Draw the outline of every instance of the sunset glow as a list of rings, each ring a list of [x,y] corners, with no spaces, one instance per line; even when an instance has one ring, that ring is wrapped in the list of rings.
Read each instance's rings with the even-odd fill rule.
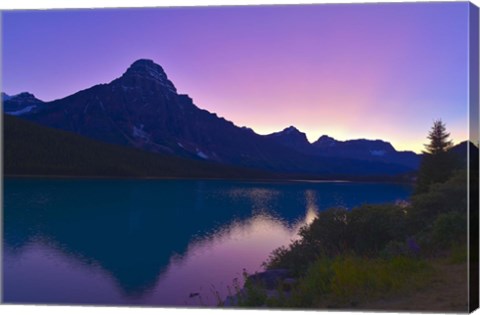
[[[446,3],[413,3],[232,7],[165,8],[155,9],[20,11],[3,12],[2,72],[2,91],[12,95],[26,90],[45,101],[61,98],[96,84],[108,82],[121,75],[132,62],[140,58],[150,58],[162,66],[180,93],[189,94],[198,107],[214,112],[240,126],[248,126],[260,134],[275,132],[292,125],[305,132],[311,142],[325,134],[340,140],[363,138],[389,140],[397,150],[421,151],[429,129],[435,119],[444,120],[455,143],[467,140],[468,101],[468,2]]]

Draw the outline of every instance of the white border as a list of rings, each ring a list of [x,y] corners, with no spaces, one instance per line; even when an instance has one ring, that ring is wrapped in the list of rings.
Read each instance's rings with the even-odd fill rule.
[[[99,8],[152,7],[184,6],[211,5],[248,5],[271,4],[301,4],[324,3],[367,3],[390,2],[419,2],[414,0],[385,0],[381,1],[377,0],[364,0],[360,1],[356,0],[298,0],[294,1],[276,0],[199,0],[195,1],[189,0],[96,0],[70,0],[66,1],[52,0],[43,0],[39,1],[31,0],[4,0],[0,2],[0,10],[35,9],[47,9],[52,8],[56,9],[67,8]],[[1,314],[34,314],[63,315],[67,314],[78,315],[83,315],[87,312],[92,315],[105,314],[125,315],[140,314],[172,314],[176,315],[185,314],[190,314],[205,315],[210,314],[267,315],[310,314],[332,314],[334,311],[317,311],[313,313],[309,311],[239,310],[205,309],[158,308],[144,307],[103,307],[81,306],[35,306],[13,305],[1,305],[0,310]],[[354,314],[379,314],[372,312],[334,312],[339,315]],[[480,7],[480,0],[472,0],[471,2]],[[450,0],[437,0],[434,2],[453,2]],[[2,25],[0,16],[0,30]],[[0,233],[3,229],[0,225]],[[3,206],[3,197],[1,203]],[[480,313],[478,310],[476,314]]]

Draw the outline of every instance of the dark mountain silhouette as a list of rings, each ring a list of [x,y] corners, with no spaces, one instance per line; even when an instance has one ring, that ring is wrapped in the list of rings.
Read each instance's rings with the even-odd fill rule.
[[[4,101],[9,100],[12,96],[9,95],[3,92],[1,92],[1,100]]]
[[[196,106],[188,95],[178,94],[176,89],[161,67],[150,60],[141,59],[133,63],[121,77],[107,84],[100,84],[58,100],[33,104],[34,109],[20,113],[21,118],[47,126],[71,132],[107,143],[133,147],[151,152],[168,154],[180,157],[291,174],[312,174],[324,176],[390,176],[404,173],[412,170],[414,166],[401,164],[385,159],[358,160],[356,156],[347,154],[337,155],[319,154],[313,155],[307,151],[289,148],[272,137],[261,136],[249,129],[236,126],[231,122]],[[10,98],[4,101],[4,108],[13,108],[14,104]],[[292,139],[292,144],[298,140]]]
[[[451,147],[449,151],[453,153],[457,156],[458,160],[462,167],[467,167],[467,159],[469,156],[472,162],[473,163],[478,162],[479,147],[475,146],[471,141],[464,141],[458,144]]]
[[[419,168],[420,156],[410,151],[396,151],[390,143],[382,140],[374,140],[360,139],[344,141],[339,141],[325,135],[320,137],[317,141],[312,144],[314,148],[315,153],[321,156],[340,157],[356,157],[357,159],[373,161],[382,161],[406,166],[415,169]]]
[[[133,148],[100,142],[69,132],[43,126],[8,115],[4,115],[4,175],[71,176],[143,177],[207,178],[227,177],[232,178],[276,178],[276,175],[262,171],[223,165],[214,162],[195,160],[172,156],[162,153],[153,153]]]
[[[312,153],[311,145],[307,139],[306,134],[300,131],[294,126],[291,126],[279,132],[273,133],[265,136],[265,137],[285,146],[296,150],[301,152],[308,153],[308,154]]]
[[[285,146],[306,154],[326,157],[345,158],[353,158],[358,160],[375,161],[402,165],[413,169],[417,169],[420,161],[420,156],[410,151],[397,152],[390,143],[380,140],[372,140],[362,139],[343,141],[338,141],[331,137],[324,135],[320,137],[317,141],[311,144],[307,139],[306,134],[291,126],[279,132],[266,135],[265,137]]]
[[[41,109],[42,101],[38,99],[32,94],[27,92],[24,92],[19,94],[12,96],[2,93],[2,99],[4,103],[4,112],[8,114],[17,116],[20,115],[24,115],[24,114],[37,112]]]

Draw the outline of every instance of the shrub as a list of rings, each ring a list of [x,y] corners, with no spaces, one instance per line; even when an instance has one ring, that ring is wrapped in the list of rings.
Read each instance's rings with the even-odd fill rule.
[[[406,214],[403,208],[395,205],[366,205],[361,207],[353,209],[348,215],[349,219],[347,232],[348,236],[348,248],[358,254],[367,254],[374,255],[385,248],[387,244],[393,241],[404,241],[406,236]]]
[[[299,233],[301,239],[294,242],[287,247],[281,247],[273,251],[272,253],[264,264],[268,268],[287,268],[297,275],[303,273],[313,261],[323,256],[333,256],[343,252],[347,249],[347,237],[348,211],[344,209],[330,209],[323,212],[319,213],[318,217],[308,226],[301,229]]]
[[[309,226],[302,228],[299,234],[302,238],[302,242],[318,252],[329,256],[341,253],[347,248],[349,217],[349,210],[342,208],[333,208],[319,213],[317,218]]]
[[[366,205],[349,211],[345,209],[330,209],[320,213],[311,225],[302,228],[299,233],[302,238],[294,242],[287,247],[281,247],[272,252],[265,264],[268,268],[286,268],[292,270],[294,274],[300,274],[309,267],[310,263],[321,257],[332,257],[345,253],[352,253],[363,255],[375,256],[387,246],[392,241],[404,242],[406,237],[406,213],[404,209],[395,205]]]
[[[431,240],[433,245],[441,249],[443,249],[462,242],[466,242],[467,232],[466,230],[467,226],[466,214],[461,214],[457,212],[450,212],[448,213],[442,214],[437,217],[433,224],[431,232]]]
[[[300,275],[307,269],[310,263],[316,260],[319,256],[319,250],[313,246],[302,241],[295,241],[287,247],[283,246],[274,250],[263,265],[269,269],[288,269],[295,275]]]
[[[411,233],[417,233],[422,230],[430,228],[437,217],[441,214],[452,212],[456,212],[462,214],[466,214],[467,210],[467,174],[465,170],[461,171],[457,171],[454,176],[444,183],[432,185],[430,189],[427,193],[419,194],[412,197],[412,207],[409,212],[409,220],[408,225]]]

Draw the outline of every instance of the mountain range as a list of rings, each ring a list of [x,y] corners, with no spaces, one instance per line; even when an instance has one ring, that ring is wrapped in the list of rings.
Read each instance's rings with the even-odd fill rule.
[[[307,139],[306,134],[300,131],[293,126],[291,126],[281,131],[267,135],[266,137],[278,143],[290,148],[306,154],[318,156],[341,158],[352,158],[360,160],[377,161],[402,165],[412,169],[417,169],[419,164],[419,156],[413,152],[409,151],[396,151],[391,144],[382,140],[369,140],[363,139],[340,141],[326,135],[321,136],[317,141],[310,143]]]
[[[159,155],[179,158],[183,161],[202,161],[214,165],[242,168],[278,174],[314,176],[333,178],[349,177],[398,176],[413,172],[418,168],[420,156],[412,152],[398,152],[390,143],[380,140],[360,140],[339,141],[324,135],[313,143],[308,142],[306,135],[293,126],[269,135],[259,135],[249,128],[236,126],[233,122],[197,107],[188,95],[179,94],[161,66],[148,59],[141,59],[134,62],[122,76],[106,84],[99,84],[61,99],[45,102],[26,92],[13,96],[2,93],[3,109],[6,116],[12,116],[32,123],[82,136],[103,143],[155,153]],[[176,167],[182,167],[180,162]]]

